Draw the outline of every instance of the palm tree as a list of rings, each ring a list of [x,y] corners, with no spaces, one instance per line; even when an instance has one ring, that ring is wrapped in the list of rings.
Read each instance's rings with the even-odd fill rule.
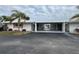
[[[29,17],[24,14],[24,13],[17,10],[12,10],[12,12],[13,12],[11,16],[12,18],[11,22],[16,19],[18,19],[18,30],[19,32],[21,21],[23,18],[24,20],[23,25],[25,22],[25,20],[29,20]]]

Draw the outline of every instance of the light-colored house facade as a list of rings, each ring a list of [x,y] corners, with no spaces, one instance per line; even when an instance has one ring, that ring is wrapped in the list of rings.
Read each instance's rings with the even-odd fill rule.
[[[63,33],[67,32],[72,33],[76,33],[76,30],[75,29],[79,28],[79,22],[69,21],[37,21],[35,22],[31,21],[27,21],[26,19],[25,23],[23,23],[24,21],[22,18],[20,26],[20,31],[25,31],[38,32],[42,32],[55,33]],[[9,21],[3,22],[6,23],[8,28],[7,31],[17,31],[18,29],[18,24],[17,26],[18,22],[18,19],[15,19],[11,24]]]
[[[78,29],[79,30],[79,19],[77,18],[72,19],[70,20],[68,25],[69,29],[69,32],[72,33],[77,33],[76,29]],[[78,32],[79,32],[79,31],[78,31]]]
[[[15,19],[14,22],[13,20],[11,24],[10,21],[2,22],[6,24],[7,24],[8,29],[6,30],[9,31],[17,31],[18,29],[18,19]],[[26,22],[26,20],[24,24],[24,18],[23,20],[22,18],[21,23],[19,27],[19,31],[24,31],[22,30],[27,31],[32,31],[32,23],[30,22]]]

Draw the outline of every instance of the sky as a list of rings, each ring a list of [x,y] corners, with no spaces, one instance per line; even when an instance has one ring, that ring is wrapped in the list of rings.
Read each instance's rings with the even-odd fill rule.
[[[5,15],[11,15],[12,14],[12,10],[18,10],[23,12],[30,17],[30,21],[68,21],[73,15],[74,17],[74,15],[79,13],[79,9],[76,8],[76,6],[72,5],[71,6],[67,5],[0,5],[0,16]]]

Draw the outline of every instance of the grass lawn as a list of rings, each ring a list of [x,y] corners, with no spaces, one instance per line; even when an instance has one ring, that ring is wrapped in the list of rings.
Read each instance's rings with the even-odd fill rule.
[[[32,33],[30,32],[20,32],[10,31],[12,32],[8,31],[2,31],[1,33],[0,31],[0,35],[22,35]]]

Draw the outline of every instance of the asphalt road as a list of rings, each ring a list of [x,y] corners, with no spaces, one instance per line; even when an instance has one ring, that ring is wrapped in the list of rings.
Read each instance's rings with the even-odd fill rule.
[[[79,52],[79,40],[77,39],[75,39],[65,34],[61,34],[55,33],[57,34],[53,33],[31,33],[31,34],[19,36],[0,36],[0,54],[78,54]]]

